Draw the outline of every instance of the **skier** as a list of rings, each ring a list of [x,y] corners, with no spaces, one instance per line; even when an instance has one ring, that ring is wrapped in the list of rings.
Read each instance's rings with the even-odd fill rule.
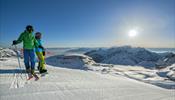
[[[45,65],[45,50],[46,49],[42,48],[36,47],[35,50],[37,56],[39,61],[38,65],[38,69],[40,73],[44,73],[47,72]],[[36,32],[38,33],[35,33],[35,38],[39,44],[40,45],[43,47],[42,44],[41,40],[42,34],[40,32]]]
[[[34,48],[37,47],[43,48],[42,46],[38,44],[37,40],[35,38],[32,33],[33,33],[34,30],[32,26],[31,25],[27,25],[26,28],[26,30],[20,34],[19,38],[18,39],[13,41],[13,45],[15,45],[19,43],[23,42],[23,48],[24,52],[23,50],[24,57],[24,61],[26,69],[26,72],[33,75],[35,77],[37,76],[34,71],[35,67],[35,55]]]

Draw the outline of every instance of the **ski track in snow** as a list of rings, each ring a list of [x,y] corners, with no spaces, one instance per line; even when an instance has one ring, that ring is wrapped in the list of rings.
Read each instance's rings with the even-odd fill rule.
[[[131,79],[118,75],[112,76],[114,75],[103,74],[90,71],[86,71],[80,70],[70,69],[55,67],[47,65],[48,70],[49,74],[43,77],[41,77],[37,82],[33,79],[27,81],[25,73],[16,72],[12,73],[0,73],[0,100],[175,100],[175,91],[173,90],[164,89],[153,85],[147,84]],[[0,61],[0,66],[1,70],[6,69],[17,69],[13,66],[17,66],[16,60],[13,61],[1,62]],[[11,62],[11,67],[9,62]]]
[[[21,88],[25,86],[25,84],[28,84],[29,82],[29,80],[27,80],[27,74],[23,73],[15,73],[14,71],[13,80],[10,86],[10,89],[17,88]]]

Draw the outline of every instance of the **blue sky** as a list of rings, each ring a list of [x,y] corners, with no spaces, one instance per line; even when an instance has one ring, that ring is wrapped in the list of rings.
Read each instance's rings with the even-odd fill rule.
[[[46,47],[104,47],[115,46],[128,45],[144,47],[168,47],[175,48],[175,0],[0,0],[0,41],[1,45],[10,45],[13,39],[17,39],[21,32],[23,32],[26,26],[26,25],[30,24],[34,26],[35,32],[39,31],[39,32],[43,33],[43,40]],[[137,32],[137,36],[131,37],[128,35],[130,30],[134,30]]]

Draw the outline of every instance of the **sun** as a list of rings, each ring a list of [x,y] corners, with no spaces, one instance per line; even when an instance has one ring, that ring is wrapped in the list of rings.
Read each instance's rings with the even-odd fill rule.
[[[133,37],[137,36],[138,32],[137,30],[133,29],[128,32],[129,37]]]

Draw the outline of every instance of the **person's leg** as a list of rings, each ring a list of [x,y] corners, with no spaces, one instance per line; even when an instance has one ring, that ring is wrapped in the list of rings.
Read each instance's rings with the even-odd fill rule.
[[[40,65],[40,73],[45,72],[47,71],[45,67],[45,59],[42,52],[37,52],[38,57],[40,62],[39,61]]]
[[[45,69],[45,59],[42,52],[39,52],[40,56],[40,59],[41,69]]]
[[[28,73],[30,69],[29,60],[29,51],[25,49],[24,50],[23,54],[24,56],[24,62],[26,69],[26,70]]]
[[[34,73],[35,65],[35,53],[33,49],[31,50],[30,51],[30,55],[29,53],[31,65],[31,72]]]
[[[39,60],[38,63],[38,67],[37,67],[39,71],[41,67],[40,68],[41,65]]]
[[[40,56],[41,60],[40,58],[41,69],[45,69],[43,70],[47,69],[45,67],[45,59],[42,52],[40,52],[40,54],[41,58]]]
[[[41,62],[40,58],[41,60],[40,53],[38,52],[36,52],[36,54],[38,58],[38,70],[42,69],[41,68],[41,63],[39,62]]]

